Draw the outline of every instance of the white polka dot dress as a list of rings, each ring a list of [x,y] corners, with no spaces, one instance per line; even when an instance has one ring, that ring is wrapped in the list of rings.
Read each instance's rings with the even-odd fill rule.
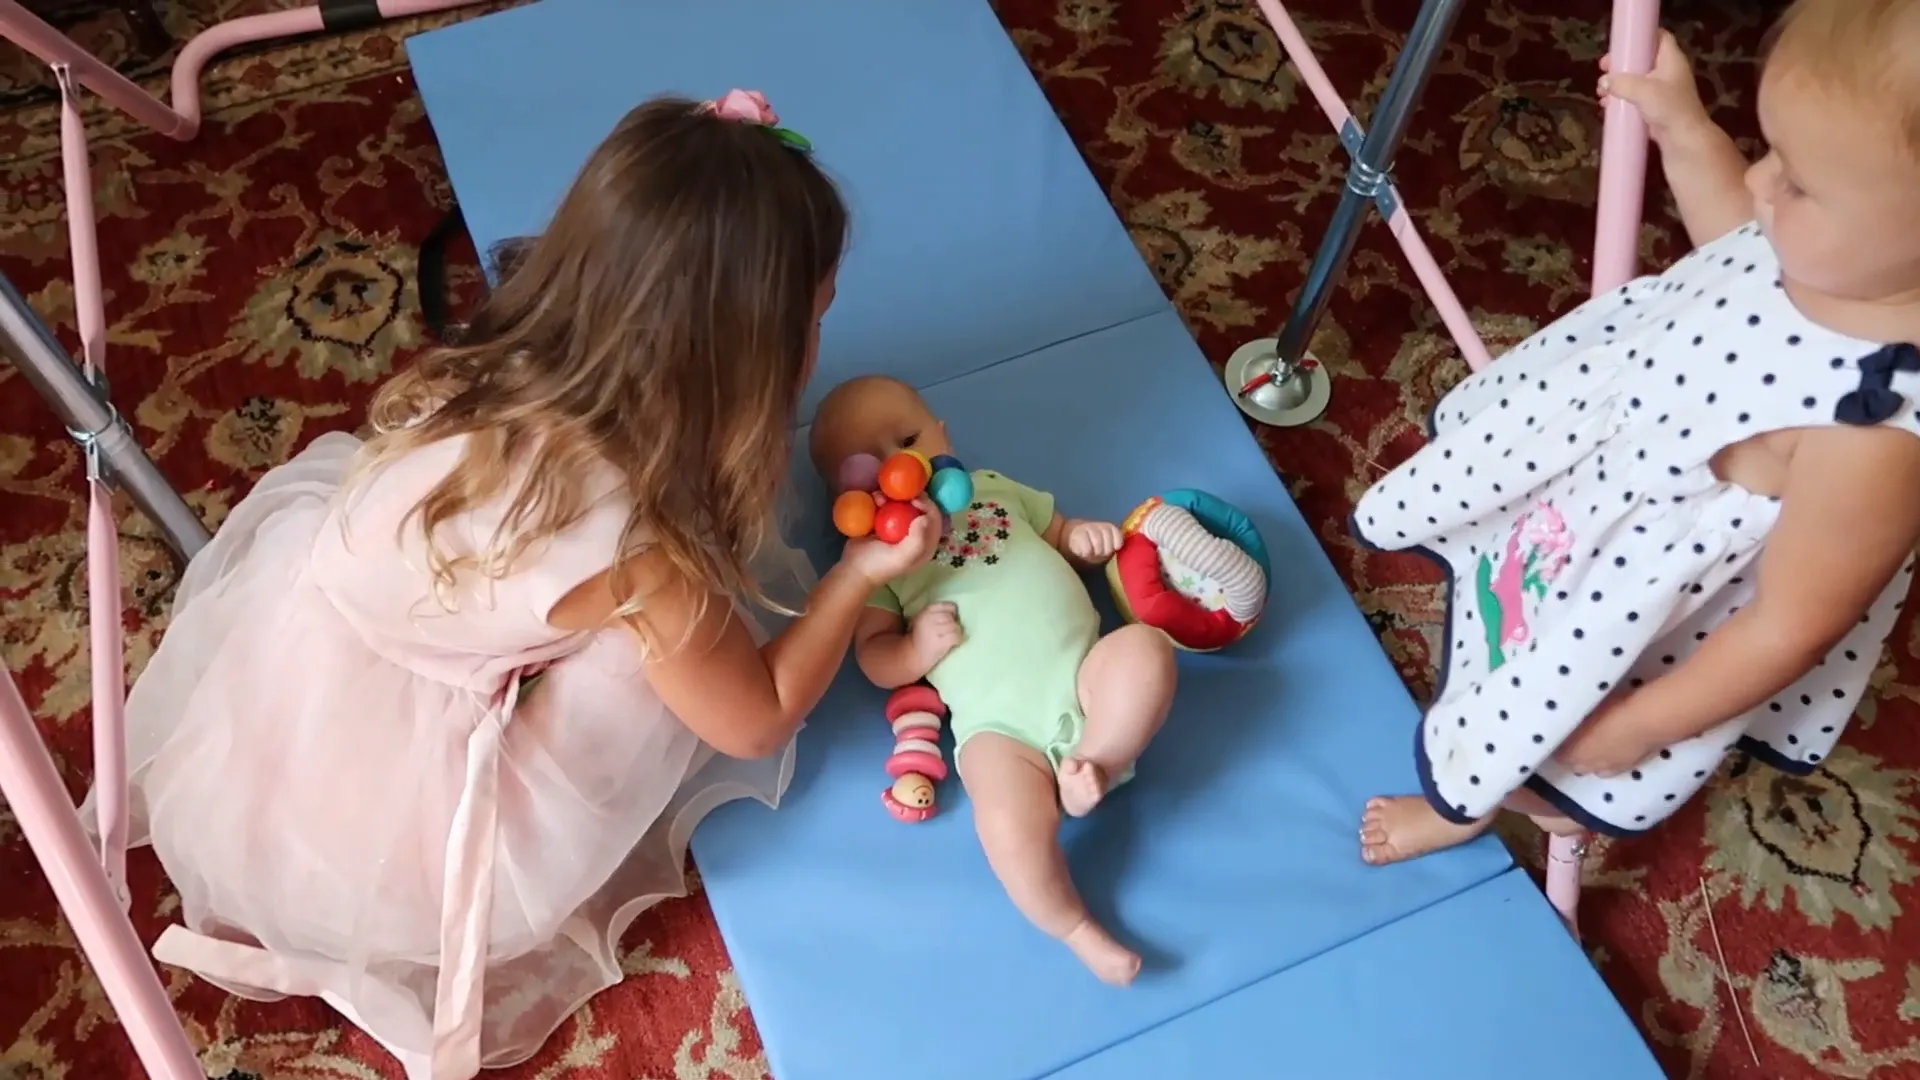
[[[1716,480],[1709,465],[1714,452],[1766,431],[1841,423],[1885,423],[1919,433],[1920,350],[1836,335],[1801,316],[1779,286],[1777,261],[1756,226],[1750,225],[1692,253],[1666,272],[1593,299],[1458,386],[1436,407],[1430,444],[1364,494],[1353,518],[1360,539],[1382,550],[1419,550],[1445,565],[1451,577],[1447,646],[1440,691],[1418,730],[1415,753],[1425,795],[1444,816],[1463,823],[1488,814],[1523,784],[1587,827],[1618,835],[1646,830],[1690,797],[1736,744],[1772,766],[1808,772],[1829,753],[1859,701],[1914,569],[1905,566],[1849,635],[1815,668],[1770,702],[1612,778],[1574,776],[1550,760],[1557,747],[1613,689],[1640,685],[1685,660],[1711,630],[1753,597],[1753,565],[1778,514],[1777,501]]]

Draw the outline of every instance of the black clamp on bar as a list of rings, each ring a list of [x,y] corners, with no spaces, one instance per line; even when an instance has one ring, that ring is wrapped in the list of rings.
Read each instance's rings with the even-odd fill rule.
[[[323,29],[328,32],[341,33],[364,29],[380,24],[384,21],[376,0],[319,0],[318,7]]]

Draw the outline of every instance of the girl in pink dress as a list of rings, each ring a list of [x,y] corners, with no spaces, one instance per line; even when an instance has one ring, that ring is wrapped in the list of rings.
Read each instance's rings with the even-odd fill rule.
[[[811,367],[848,223],[841,197],[758,94],[736,91],[713,103],[658,99],[633,110],[593,154],[552,219],[473,319],[466,339],[395,377],[374,401],[372,440],[328,434],[263,478],[184,573],[169,630],[128,700],[135,840],[150,842],[181,895],[183,921],[157,942],[155,955],[251,999],[319,995],[401,1058],[410,1080],[460,1080],[528,1058],[577,1005],[620,979],[616,939],[644,907],[686,891],[682,860],[694,825],[719,803],[748,796],[773,805],[790,777],[793,735],[836,673],[871,589],[931,556],[928,516],[899,546],[859,541],[820,579],[777,535],[773,515],[800,392]],[[780,628],[751,613],[804,612]]]

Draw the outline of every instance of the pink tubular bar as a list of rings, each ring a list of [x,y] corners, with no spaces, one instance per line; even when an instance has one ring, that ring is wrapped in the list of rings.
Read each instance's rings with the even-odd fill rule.
[[[1647,135],[1643,120],[1632,106],[1613,100],[1605,112],[1591,289],[1594,295],[1620,287],[1633,277],[1636,267],[1647,158]],[[1478,371],[1493,360],[1396,193],[1387,224],[1469,366]],[[1281,44],[1330,123],[1344,135],[1355,127],[1352,113],[1313,56],[1311,48],[1278,0],[1257,0]],[[1651,68],[1659,35],[1660,0],[1613,0],[1610,43],[1614,71],[1640,73]],[[1587,837],[1577,834],[1548,837],[1545,893],[1576,936],[1581,867]],[[1374,171],[1374,181],[1384,181],[1390,162],[1362,162],[1356,149],[1356,163]],[[1324,288],[1327,280],[1313,281],[1311,273],[1307,289]],[[1332,232],[1349,226],[1337,221]]]
[[[1605,115],[1592,287],[1596,293],[1620,286],[1634,275],[1646,164],[1646,131],[1640,116],[1629,106],[1615,101]],[[1405,207],[1398,199],[1387,223],[1419,281],[1470,367],[1478,371],[1492,361],[1489,353]],[[1312,53],[1312,49],[1279,0],[1257,0],[1289,59],[1336,132],[1346,130],[1354,121],[1353,114]],[[1650,68],[1659,30],[1659,0],[1614,0],[1610,40],[1618,71],[1641,72]]]
[[[1416,276],[1463,356],[1476,371],[1491,360],[1471,321],[1403,204],[1399,203],[1387,222]],[[1336,131],[1344,130],[1355,118],[1315,57],[1310,46],[1278,0],[1258,0],[1259,6],[1273,28],[1287,56]]]
[[[1642,219],[1647,155],[1647,131],[1637,109],[1616,99],[1607,105],[1604,122],[1591,287],[1594,296],[1618,288],[1630,281],[1636,273],[1640,224]],[[1660,0],[1614,0],[1610,38],[1613,70],[1638,74],[1651,69],[1659,38]],[[1581,885],[1581,865],[1586,849],[1585,836],[1549,836],[1545,871],[1547,897],[1578,937],[1577,909]]]
[[[325,31],[345,31],[389,19],[467,6],[479,0],[380,0],[376,10],[327,4],[242,18],[211,27],[184,45],[171,71],[171,109],[12,0],[0,0],[0,34],[50,65],[61,93],[61,143],[82,376],[99,402],[91,411],[110,419],[94,429],[71,431],[85,452],[88,483],[87,563],[98,851],[90,839],[16,684],[0,669],[0,793],[12,809],[147,1073],[154,1080],[201,1080],[205,1077],[162,984],[127,915],[125,868],[128,829],[121,587],[110,465],[126,460],[131,440],[105,400],[104,362],[106,327],[87,141],[78,100],[83,87],[157,132],[182,141],[193,138],[201,125],[200,74],[212,57],[237,45]],[[74,396],[73,373],[46,340],[28,348],[30,312],[1,311],[7,357],[52,398]],[[181,556],[205,534],[176,497],[160,521]],[[150,473],[122,478],[150,491],[158,478]],[[9,285],[0,300],[18,302]]]

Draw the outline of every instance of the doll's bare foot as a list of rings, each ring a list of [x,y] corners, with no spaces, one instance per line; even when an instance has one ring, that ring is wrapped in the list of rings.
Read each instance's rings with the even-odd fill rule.
[[[1061,806],[1064,812],[1073,817],[1081,817],[1091,812],[1103,799],[1108,787],[1108,780],[1105,770],[1092,762],[1076,757],[1064,758],[1056,771]]]
[[[1442,818],[1423,797],[1417,796],[1375,797],[1367,803],[1360,828],[1360,837],[1363,860],[1372,865],[1381,866],[1417,857],[1466,842],[1480,835],[1493,821],[1492,815],[1466,825],[1459,825]]]
[[[1122,987],[1129,986],[1141,969],[1141,958],[1118,942],[1093,920],[1089,918],[1080,923],[1062,939],[1078,958],[1101,980],[1111,985]]]

